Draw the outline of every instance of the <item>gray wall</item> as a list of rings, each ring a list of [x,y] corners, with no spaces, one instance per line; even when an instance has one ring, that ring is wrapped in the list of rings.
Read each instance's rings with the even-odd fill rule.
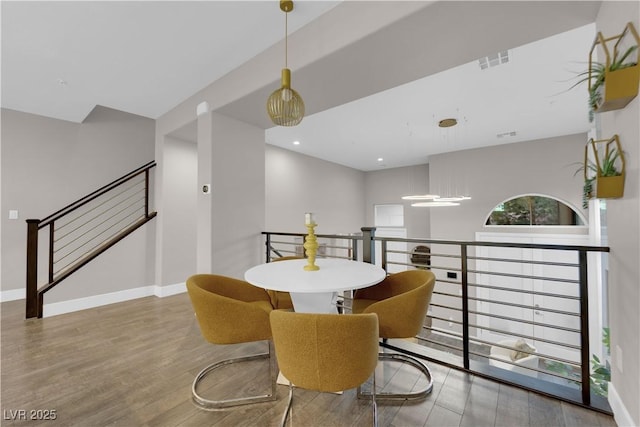
[[[462,201],[460,206],[429,208],[431,222],[430,227],[432,239],[474,241],[476,232],[483,231],[487,217],[496,205],[513,197],[526,194],[540,194],[553,196],[580,212],[582,184],[581,176],[573,176],[578,166],[574,163],[582,161],[586,139],[585,133],[567,136],[447,153],[430,157],[429,169],[431,192],[445,196],[447,190],[466,193],[472,199]],[[431,252],[456,254],[458,249],[454,246],[431,244]],[[460,320],[458,313],[433,308],[436,315]],[[438,258],[437,265],[455,267],[459,265],[456,259]],[[440,284],[441,291],[454,294],[459,291],[456,286]],[[448,304],[452,301],[438,295],[434,295],[434,302]],[[450,327],[436,320],[435,325],[446,329]],[[454,324],[452,330],[461,332],[461,326]],[[585,235],[588,231],[586,227],[580,229]],[[471,295],[476,294],[472,288]]]
[[[441,188],[447,188],[449,182],[455,186],[456,179],[463,184],[472,199],[463,201],[461,206],[431,208],[431,237],[438,239],[474,240],[476,231],[482,231],[488,215],[496,205],[507,199],[524,194],[543,194],[555,197],[581,212],[582,178],[580,174],[573,176],[582,159],[587,138],[584,133],[568,136],[461,151],[437,155],[430,158],[430,176],[431,190],[437,192]]]
[[[610,388],[610,402],[612,394],[620,398],[631,419],[624,417],[621,408],[614,406],[614,414],[619,425],[640,425],[640,365],[639,361],[640,347],[640,241],[640,131],[639,126],[640,102],[637,96],[625,109],[597,114],[601,124],[599,138],[608,138],[618,133],[626,159],[626,175],[624,197],[620,199],[607,201],[607,218],[610,253],[609,293],[610,307],[609,311],[611,336],[612,384]],[[606,38],[620,33],[628,21],[632,21],[637,31],[640,30],[640,4],[636,2],[603,2],[596,23],[597,28]]]
[[[242,278],[247,269],[261,262],[262,246],[262,233],[265,227],[264,212],[265,201],[264,184],[265,169],[264,130],[215,113],[212,116],[212,148],[213,164],[210,201],[212,208],[211,226],[212,234],[212,272]]]
[[[119,177],[154,159],[154,120],[102,107],[96,107],[83,123],[78,124],[10,110],[2,109],[2,258],[1,291],[25,288],[26,218],[41,219]],[[151,223],[136,232],[127,243],[121,243],[124,248],[86,266],[84,272],[65,281],[47,295],[46,303],[142,286],[153,282],[147,256],[149,251],[153,251]],[[8,220],[8,210],[19,210],[19,220]]]
[[[429,187],[429,164],[389,169],[367,172],[365,176],[365,187],[366,225],[374,226],[374,206],[378,204],[402,204],[404,208],[405,227],[409,238],[430,238],[430,210],[425,208],[411,207],[411,201],[402,200],[402,196],[428,193]]]
[[[270,145],[266,145],[265,191],[266,195],[266,229],[270,231],[293,232],[306,232],[304,225],[304,213],[310,211],[316,213],[318,224],[317,233],[346,233],[359,232],[362,226],[374,226],[374,205],[379,204],[405,204],[405,224],[409,237],[429,237],[429,211],[425,209],[412,208],[409,202],[401,200],[402,195],[428,192],[428,165],[422,165],[368,172],[364,172],[283,149]]]
[[[192,145],[168,135],[156,134],[156,153],[161,162],[156,190],[159,213],[157,227],[156,285],[163,287],[183,282],[191,275],[197,273],[212,273],[241,278],[248,268],[261,262],[263,244],[261,233],[264,229],[264,179],[265,175],[264,130],[214,112],[206,112],[197,117],[197,135],[189,135],[187,139],[195,141]],[[211,192],[205,195],[201,189],[204,184],[211,185]],[[180,166],[192,168],[184,175],[180,172]],[[196,119],[194,110],[190,117],[184,117],[185,122]]]
[[[365,173],[360,171],[269,145],[265,145],[265,183],[266,203],[265,220],[266,230],[280,232],[295,232],[306,233],[304,222],[304,212],[315,212],[318,225],[315,232],[328,234],[359,232],[361,227],[365,225],[365,214],[363,209],[365,197]]]
[[[188,276],[196,272],[196,236],[197,230],[196,223],[197,195],[198,191],[197,180],[197,147],[196,143],[168,137],[165,141],[163,157],[164,189],[167,199],[172,202],[164,204],[161,214],[168,223],[176,225],[167,229],[161,249],[163,253],[162,273],[165,284],[174,284],[184,282]]]

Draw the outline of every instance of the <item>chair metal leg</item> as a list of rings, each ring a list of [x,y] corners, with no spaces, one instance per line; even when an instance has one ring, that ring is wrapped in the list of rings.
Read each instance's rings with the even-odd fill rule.
[[[272,341],[268,339],[268,352],[250,356],[247,356],[224,360],[210,365],[206,367],[198,373],[192,385],[192,399],[195,405],[202,409],[211,411],[235,406],[276,400],[276,381],[278,372]],[[251,361],[260,359],[269,359],[269,373],[271,385],[271,392],[268,394],[252,396],[223,400],[212,400],[204,398],[197,393],[197,389],[198,383],[210,373],[218,368],[235,363]]]
[[[284,413],[281,422],[280,427],[286,427],[286,422],[291,412],[292,407],[293,393],[293,385],[289,380],[289,393],[288,402]],[[376,394],[375,371],[373,377],[373,387],[371,395],[372,402],[372,406],[373,426],[378,427],[378,415],[376,399]]]
[[[283,415],[281,422],[281,427],[285,427],[286,423],[286,421],[291,411],[292,402],[293,396],[293,386],[291,382],[289,380],[289,394],[287,406]]]
[[[378,415],[376,397],[376,387],[375,370],[372,376],[373,376],[373,383],[371,395],[372,400],[373,424],[374,427],[378,427]],[[357,391],[360,391],[359,387]]]
[[[390,400],[394,401],[415,400],[425,399],[429,393],[430,394],[433,388],[433,378],[430,369],[423,363],[417,359],[403,354],[393,353],[379,353],[379,360],[396,361],[408,364],[416,368],[427,378],[428,382],[427,386],[423,389],[415,392],[405,393],[396,393],[378,392],[376,396],[376,400]],[[357,395],[359,399],[369,398],[372,393],[363,392],[360,386],[357,390]]]

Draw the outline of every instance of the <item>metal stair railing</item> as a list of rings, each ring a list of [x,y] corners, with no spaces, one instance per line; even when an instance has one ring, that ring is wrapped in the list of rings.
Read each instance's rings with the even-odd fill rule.
[[[26,292],[26,318],[43,318],[43,295],[92,260],[156,216],[158,212],[150,212],[149,192],[150,188],[150,170],[157,165],[155,161],[151,161],[43,219],[27,219],[27,269]],[[39,261],[39,241],[48,239],[48,249],[46,254],[48,275],[46,283],[40,287],[38,283]],[[47,229],[46,237],[39,231]]]

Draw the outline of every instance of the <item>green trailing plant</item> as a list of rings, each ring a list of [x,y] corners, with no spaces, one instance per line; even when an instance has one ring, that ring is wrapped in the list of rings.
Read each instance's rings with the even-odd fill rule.
[[[546,360],[544,365],[546,369],[559,375],[565,379],[568,383],[579,387],[580,383],[580,373],[570,365],[561,362],[550,360]]]
[[[608,397],[608,385],[611,379],[611,369],[609,361],[605,360],[603,364],[596,355],[592,355],[591,363],[592,371],[591,369],[590,384],[593,392],[602,397]],[[605,346],[607,351],[607,355],[610,354],[610,341],[609,328],[603,328],[603,333],[602,342]]]
[[[621,175],[621,171],[617,170],[616,162],[620,157],[620,153],[617,149],[613,148],[607,152],[601,161],[600,170],[600,176],[608,177]],[[598,172],[597,165],[596,167],[596,173]]]
[[[595,178],[587,178],[584,182],[583,188],[582,199],[582,205],[583,209],[588,209],[589,199],[591,199],[593,195],[593,183],[595,180]]]
[[[600,89],[605,81],[606,70],[606,65],[598,62],[591,63],[591,70],[584,71],[578,74],[579,80],[569,88],[571,89],[585,82],[591,81],[588,103],[589,103],[589,121],[592,122],[598,107],[602,102],[602,93]],[[637,65],[637,62],[626,62],[630,55],[638,49],[638,45],[633,45],[626,50],[621,56],[615,54],[607,71],[611,72]]]
[[[606,398],[608,395],[608,384],[611,378],[611,373],[610,364],[606,359],[603,363],[596,355],[592,355],[591,364],[590,387],[593,392],[597,395]],[[551,360],[547,360],[544,365],[549,371],[554,372],[562,376],[571,384],[580,385],[579,381],[580,375],[578,371],[568,364]],[[609,328],[603,328],[603,334],[602,341],[607,350],[607,356],[610,352]]]

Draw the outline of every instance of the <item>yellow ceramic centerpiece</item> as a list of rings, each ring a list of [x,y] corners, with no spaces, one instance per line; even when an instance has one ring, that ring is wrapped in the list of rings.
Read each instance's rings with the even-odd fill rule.
[[[305,224],[308,230],[308,233],[305,239],[304,247],[306,254],[308,263],[304,266],[304,270],[309,271],[314,271],[319,270],[319,266],[315,265],[315,261],[318,245],[316,237],[314,230],[317,224],[315,222],[314,217],[312,213],[305,213]]]

